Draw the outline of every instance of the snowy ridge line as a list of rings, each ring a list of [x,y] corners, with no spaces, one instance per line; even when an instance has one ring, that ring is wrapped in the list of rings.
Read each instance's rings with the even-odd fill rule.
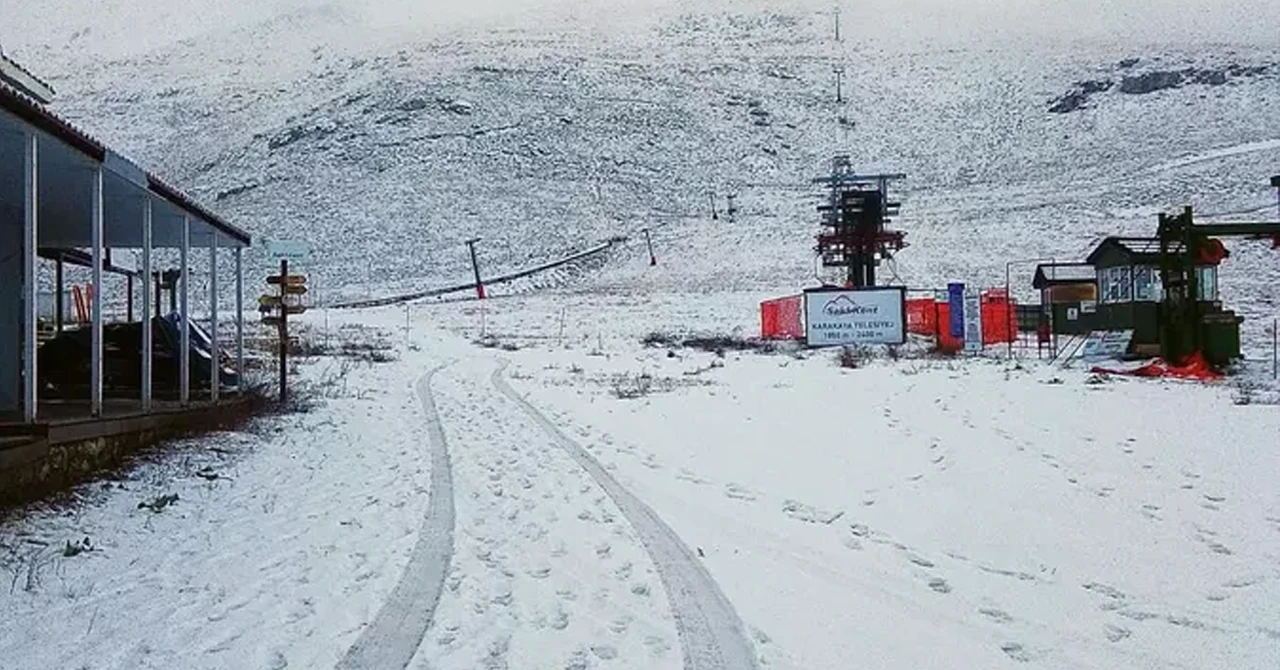
[[[1191,166],[1196,164],[1234,157],[1251,153],[1280,149],[1280,139],[1266,140],[1251,142],[1195,154],[1154,166],[1149,171],[1157,172]]]
[[[499,391],[517,404],[604,489],[636,532],[652,559],[670,600],[670,606],[680,640],[685,670],[751,670],[758,667],[754,648],[744,633],[741,619],[712,576],[672,529],[648,506],[614,479],[586,449],[563,433],[543,414],[510,386],[504,377],[506,361],[492,375],[492,382]]]
[[[426,513],[410,558],[399,581],[377,614],[337,665],[338,670],[402,670],[408,666],[419,648],[433,619],[452,557],[454,545],[455,511],[450,457],[440,418],[430,387],[433,377],[449,364],[441,364],[431,370],[418,381],[417,390],[425,412],[431,461],[431,485]]]
[[[560,259],[534,267],[488,279],[482,279],[481,283],[487,286],[506,283],[543,272],[606,252],[615,245],[626,241],[626,237],[615,237],[588,249]],[[344,302],[327,306],[336,309],[358,309],[385,306],[474,289],[475,282],[469,282],[464,284],[394,296],[372,299]]]

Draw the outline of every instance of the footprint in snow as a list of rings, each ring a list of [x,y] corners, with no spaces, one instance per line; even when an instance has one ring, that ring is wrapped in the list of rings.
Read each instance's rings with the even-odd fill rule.
[[[982,608],[978,610],[978,612],[989,619],[997,623],[1003,624],[1012,622],[1013,620],[1012,616],[1002,610],[990,608]]]
[[[915,554],[910,554],[907,559],[912,563],[921,567],[927,568],[931,568],[935,566],[934,563],[925,558]]]
[[[1015,661],[1025,663],[1031,661],[1031,657],[1020,643],[1006,643],[1001,646],[1001,650],[1008,656]]]
[[[1103,632],[1107,640],[1113,643],[1119,642],[1131,636],[1131,630],[1110,624],[1105,624]]]
[[[632,616],[624,614],[612,621],[609,625],[611,631],[617,634],[623,634],[628,630],[632,622]]]
[[[651,655],[655,657],[665,655],[671,648],[670,643],[664,638],[657,636],[647,636],[644,641],[644,645],[648,648]]]
[[[951,587],[945,579],[939,578],[931,578],[928,583],[929,588],[938,593],[945,594],[951,592]]]
[[[569,618],[567,613],[562,609],[557,609],[557,611],[550,623],[550,627],[555,630],[561,631],[566,629],[569,623]]]
[[[597,657],[603,660],[611,660],[617,658],[618,654],[616,647],[609,645],[591,645],[591,652]]]
[[[1227,588],[1238,589],[1250,587],[1261,583],[1266,580],[1264,576],[1256,575],[1244,577],[1234,578],[1223,583],[1223,586]]]
[[[588,670],[590,663],[588,655],[585,650],[577,649],[570,657],[564,666],[564,670]]]
[[[747,501],[755,501],[757,498],[753,492],[740,484],[731,483],[726,485],[725,490],[725,495],[732,499]]]

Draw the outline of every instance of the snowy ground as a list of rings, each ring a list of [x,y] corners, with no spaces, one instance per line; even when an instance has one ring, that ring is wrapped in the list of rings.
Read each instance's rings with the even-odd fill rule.
[[[755,295],[612,297],[561,294],[371,310],[330,318],[378,324],[397,347],[398,361],[352,368],[314,412],[267,420],[252,432],[183,444],[174,455],[108,485],[94,484],[70,512],[32,512],[0,529],[12,588],[0,594],[0,654],[16,667],[333,667],[362,640],[383,639],[414,668],[676,668],[734,668],[734,645],[743,645],[765,668],[863,667],[1273,668],[1280,657],[1280,496],[1273,484],[1280,419],[1272,407],[1235,405],[1230,387],[1116,380],[1091,384],[1087,374],[1026,360],[1018,370],[997,359],[872,361],[853,371],[839,368],[830,353],[707,352],[642,346],[648,332],[752,333]],[[425,532],[433,446],[447,448],[454,505],[452,551],[442,584],[416,583],[439,596],[394,604],[407,576],[420,573],[415,545],[444,546],[445,536]],[[382,637],[386,618],[413,615],[431,619],[425,633]],[[138,503],[172,491],[181,499],[160,513],[137,509]],[[58,548],[87,534],[95,550],[63,558]],[[302,366],[302,378],[322,379],[332,359]],[[194,477],[206,465],[227,479]],[[435,419],[445,440],[431,439]]]

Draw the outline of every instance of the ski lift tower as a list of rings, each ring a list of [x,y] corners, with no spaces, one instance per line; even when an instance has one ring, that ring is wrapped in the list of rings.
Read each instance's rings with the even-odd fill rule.
[[[886,229],[891,217],[898,214],[900,203],[889,201],[888,182],[905,178],[902,173],[863,175],[854,172],[849,155],[839,155],[833,158],[831,175],[814,179],[814,183],[827,185],[830,191],[827,203],[817,207],[822,216],[822,232],[818,233],[816,250],[825,267],[847,268],[846,286],[852,288],[863,288],[876,286],[876,268],[881,260],[891,258],[892,254],[906,247],[905,232]]]

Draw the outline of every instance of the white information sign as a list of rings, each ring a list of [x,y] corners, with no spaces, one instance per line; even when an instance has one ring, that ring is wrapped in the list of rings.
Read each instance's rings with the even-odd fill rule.
[[[980,353],[983,349],[983,335],[981,315],[981,305],[980,294],[974,290],[966,290],[964,297],[964,312],[963,316],[964,328],[964,350],[969,353]]]
[[[900,286],[862,289],[821,289],[805,291],[806,343],[810,346],[826,346],[850,344],[902,344],[906,339],[905,289]]]
[[[291,262],[305,262],[309,260],[310,254],[309,244],[301,240],[269,240],[266,244],[266,251],[269,258],[274,261],[287,260]]]
[[[1133,337],[1133,330],[1122,330],[1118,331],[1092,331],[1085,343],[1082,350],[1082,358],[1087,360],[1108,359],[1115,359],[1123,357],[1127,352]]]

